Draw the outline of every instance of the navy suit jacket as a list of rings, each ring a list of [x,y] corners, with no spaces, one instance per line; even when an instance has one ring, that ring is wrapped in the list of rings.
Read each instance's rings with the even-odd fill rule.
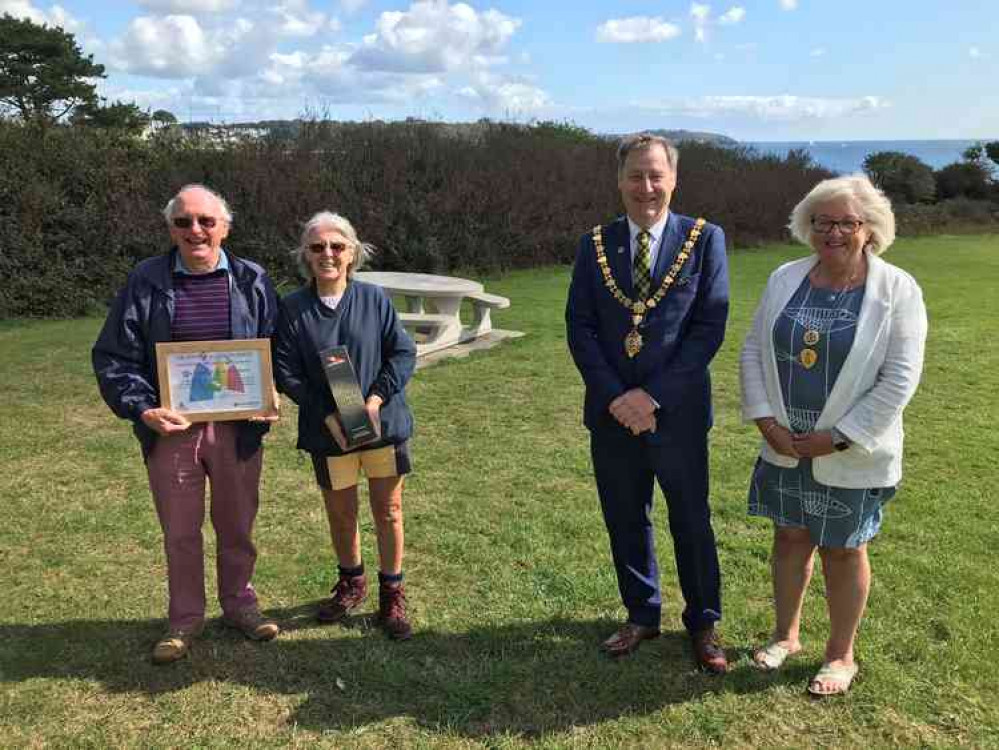
[[[633,388],[642,387],[659,405],[656,436],[688,432],[707,432],[712,422],[710,387],[708,367],[723,341],[729,305],[727,262],[723,229],[707,223],[678,277],[661,302],[647,313],[639,329],[644,343],[637,357],[628,358],[623,341],[632,327],[631,313],[606,288],[598,263],[592,236],[588,231],[580,240],[568,295],[566,314],[568,346],[585,383],[584,423],[590,430],[605,427],[622,429],[608,410],[614,398]],[[633,298],[629,228],[624,216],[603,227],[603,243],[613,277],[625,296]],[[653,272],[652,290],[657,290],[694,224],[693,218],[670,213]]]

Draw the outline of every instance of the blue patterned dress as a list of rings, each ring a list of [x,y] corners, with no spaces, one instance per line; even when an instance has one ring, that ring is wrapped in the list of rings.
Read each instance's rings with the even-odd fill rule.
[[[841,292],[813,287],[807,276],[776,321],[772,335],[783,399],[793,433],[812,432],[853,343],[858,317],[864,294],[864,286]],[[813,543],[826,547],[858,547],[875,536],[881,525],[883,504],[895,494],[895,488],[851,489],[827,486],[817,482],[813,476],[811,459],[800,459],[796,468],[783,468],[758,459],[749,488],[749,514],[772,518],[778,525],[808,529]],[[801,354],[807,348],[816,354],[811,368],[804,365],[811,359]]]

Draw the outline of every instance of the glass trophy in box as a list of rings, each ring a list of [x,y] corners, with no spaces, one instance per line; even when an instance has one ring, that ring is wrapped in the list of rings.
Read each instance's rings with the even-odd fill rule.
[[[346,346],[337,346],[325,349],[319,352],[327,381],[337,409],[335,417],[339,420],[349,450],[378,439],[378,430],[372,423],[365,408],[365,402],[352,364]]]

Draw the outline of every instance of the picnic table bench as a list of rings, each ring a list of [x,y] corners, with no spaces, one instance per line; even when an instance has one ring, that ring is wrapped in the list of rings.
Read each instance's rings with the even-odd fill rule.
[[[485,292],[482,284],[468,279],[430,274],[401,272],[359,272],[354,275],[359,280],[381,286],[389,295],[404,297],[406,310],[399,312],[400,320],[417,342],[418,356],[481,337],[492,331],[491,310],[508,308],[510,303],[507,298]],[[469,326],[461,321],[461,306],[466,299],[471,303],[474,317]]]

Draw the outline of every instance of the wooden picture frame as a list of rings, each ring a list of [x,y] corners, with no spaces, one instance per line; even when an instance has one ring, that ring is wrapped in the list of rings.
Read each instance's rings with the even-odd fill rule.
[[[276,411],[274,380],[269,339],[224,340],[156,343],[156,354],[161,406],[176,411],[192,422],[243,420],[252,417],[273,415]]]

